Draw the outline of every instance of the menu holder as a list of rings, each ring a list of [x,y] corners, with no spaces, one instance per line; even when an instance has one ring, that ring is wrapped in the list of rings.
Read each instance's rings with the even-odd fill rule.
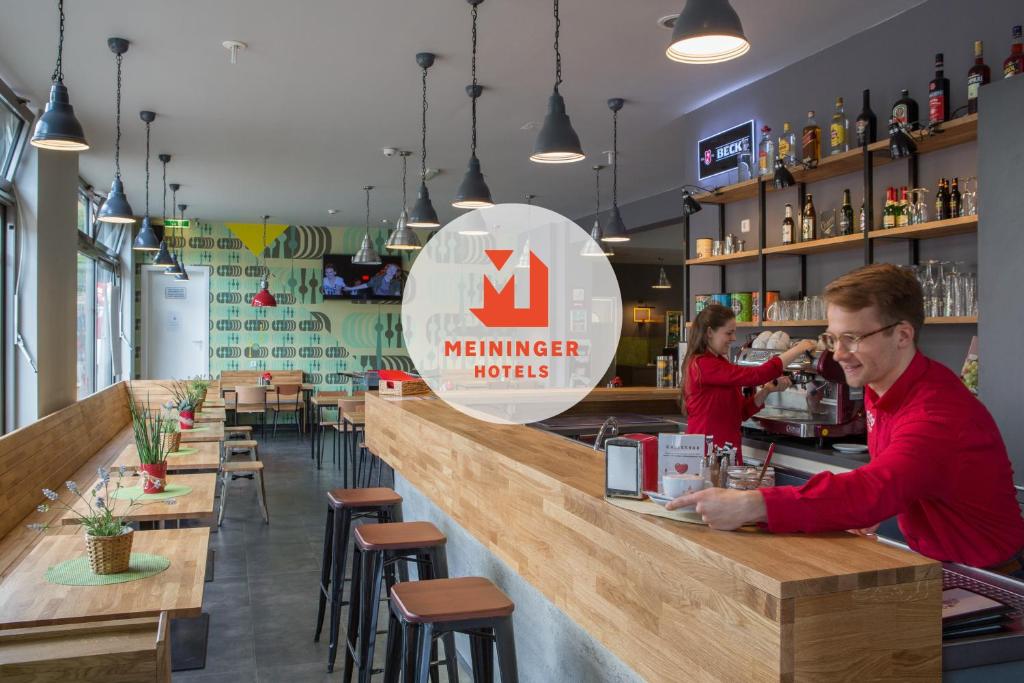
[[[1009,621],[1008,616],[1015,608],[964,588],[951,588],[943,591],[942,623],[943,637],[947,639],[985,634],[1002,630]]]

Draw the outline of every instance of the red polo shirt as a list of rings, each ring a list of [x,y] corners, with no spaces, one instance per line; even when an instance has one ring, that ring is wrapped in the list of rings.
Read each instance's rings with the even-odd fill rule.
[[[769,530],[777,532],[810,532],[866,528],[895,515],[909,546],[927,557],[984,568],[1005,562],[1024,546],[1024,520],[1015,496],[1012,469],[997,426],[986,408],[970,393],[952,371],[918,352],[909,366],[889,390],[880,397],[869,387],[864,392],[871,462],[853,471],[837,475],[827,472],[816,475],[803,486],[763,489]]]
[[[741,423],[762,409],[754,401],[754,396],[743,397],[742,387],[754,386],[767,383],[783,375],[782,359],[776,356],[758,367],[747,367],[735,365],[723,357],[713,354],[702,354],[694,357],[687,368],[686,379],[685,403],[687,414],[687,434],[713,434],[715,444],[720,446],[727,442],[734,444],[740,453],[742,442]]]

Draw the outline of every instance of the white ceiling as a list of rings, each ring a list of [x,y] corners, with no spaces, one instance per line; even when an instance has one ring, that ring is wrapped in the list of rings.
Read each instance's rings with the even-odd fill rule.
[[[401,203],[400,162],[380,154],[385,145],[418,151],[410,160],[410,205],[418,171],[420,73],[413,55],[432,50],[440,57],[429,73],[428,165],[444,171],[429,186],[443,222],[459,214],[448,205],[467,162],[469,141],[469,7],[465,0],[301,0],[177,0],[173,2],[114,0],[66,0],[65,82],[93,149],[81,156],[81,176],[101,190],[108,189],[112,171],[114,62],[105,38],[118,35],[133,41],[125,60],[122,165],[130,200],[138,214],[144,210],[144,128],[137,111],[150,108],[159,115],[153,126],[152,212],[160,213],[159,152],[173,153],[167,180],[183,184],[178,201],[190,204],[189,214],[211,220],[255,220],[266,212],[280,223],[361,225],[363,221],[363,184],[375,185],[373,220],[396,217]],[[661,130],[686,112],[908,9],[924,0],[861,0],[855,8],[846,0],[732,0],[753,47],[745,57],[723,65],[691,66],[671,62],[663,55],[670,33],[656,24],[659,17],[680,11],[682,0],[561,0],[564,84],[561,91],[589,159],[579,164],[548,166],[528,162],[536,130],[521,130],[525,123],[542,120],[553,80],[553,25],[550,0],[491,0],[480,6],[478,79],[487,89],[479,103],[479,157],[496,201],[522,201],[526,192],[536,193],[539,204],[573,217],[593,211],[593,165],[611,145],[609,96],[628,100],[620,116],[620,205],[678,185],[682,141],[662,140]],[[45,101],[57,43],[55,0],[0,0],[0,75],[36,105]],[[233,67],[220,43],[231,38],[249,44]],[[610,175],[604,173],[603,188],[610,191]]]

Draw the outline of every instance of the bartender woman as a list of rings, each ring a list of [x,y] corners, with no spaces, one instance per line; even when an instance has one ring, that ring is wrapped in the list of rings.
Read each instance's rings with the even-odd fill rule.
[[[730,362],[728,358],[730,348],[736,341],[736,322],[733,310],[720,304],[709,304],[696,318],[689,331],[687,350],[682,366],[684,379],[683,390],[687,420],[687,433],[713,435],[715,444],[721,445],[729,441],[739,449],[741,444],[741,423],[762,409],[767,394],[789,388],[789,379],[782,377],[784,367],[804,353],[816,349],[816,342],[804,340],[758,367],[741,367]],[[743,397],[742,387],[764,385],[753,396]]]

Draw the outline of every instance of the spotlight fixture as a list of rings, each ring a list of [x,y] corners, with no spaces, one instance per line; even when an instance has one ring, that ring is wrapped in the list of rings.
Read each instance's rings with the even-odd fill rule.
[[[570,163],[580,161],[585,158],[578,136],[573,128],[566,112],[564,100],[558,91],[562,81],[561,55],[559,46],[560,38],[560,29],[559,0],[553,0],[553,9],[555,26],[554,47],[556,61],[555,82],[553,90],[548,102],[548,110],[541,129],[535,142],[533,153],[530,158],[533,162],[544,163]]]
[[[889,129],[889,146],[890,154],[893,159],[899,159],[909,157],[913,155],[917,152],[917,146],[911,135],[907,131],[904,125],[891,118]]]
[[[59,27],[56,65],[51,78],[51,87],[48,102],[42,115],[36,123],[31,141],[32,145],[39,148],[61,151],[82,151],[90,149],[82,127],[75,114],[70,101],[67,87],[63,83],[62,59],[65,23],[64,4],[63,0],[58,1]]]
[[[122,93],[122,68],[123,56],[129,48],[129,40],[115,37],[107,39],[108,47],[115,55],[116,67],[116,114],[115,159],[115,174],[109,195],[98,213],[98,220],[102,222],[130,224],[136,222],[132,209],[125,194],[120,170],[119,157],[121,134],[120,120]]]
[[[252,307],[277,307],[276,298],[270,293],[268,284],[269,276],[269,269],[266,264],[264,255],[263,268],[264,272],[259,284],[259,291],[254,297],[251,303]],[[266,244],[267,222],[270,217],[269,215],[263,215],[263,250],[261,253],[265,254],[266,248]]]
[[[702,209],[701,203],[694,197],[690,191],[692,189],[708,194],[719,194],[719,189],[709,189],[694,185],[686,184],[681,189],[681,193],[683,204],[683,213],[688,216],[698,212]]]
[[[612,165],[613,181],[612,207],[610,216],[601,239],[605,242],[624,242],[630,240],[627,229],[622,219],[617,202],[617,175],[618,159],[617,136],[617,121],[618,113],[624,105],[624,100],[620,98],[611,98],[606,102],[613,115],[613,148],[610,156]]]
[[[774,175],[773,184],[776,189],[781,189],[795,185],[795,180],[792,174],[786,166],[782,158],[776,158],[774,168]]]
[[[155,120],[156,114],[151,111],[141,111],[140,118],[145,123],[146,133],[145,181],[145,213],[140,230],[133,242],[132,249],[136,251],[158,251],[160,244],[160,240],[153,229],[149,212],[149,190],[150,172],[149,168],[150,154],[151,123]]]
[[[427,71],[434,63],[436,56],[432,53],[425,52],[416,54],[416,60],[422,71],[421,130],[421,182],[417,200],[411,212],[407,223],[409,227],[440,227],[435,209],[432,204],[426,184],[427,167],[426,162],[426,119],[428,106],[427,95]],[[374,250],[373,255],[379,259]]]
[[[423,249],[417,235],[408,225],[408,213],[406,209],[406,200],[407,158],[411,153],[406,151],[399,152],[402,162],[402,209],[394,229],[389,235],[384,248],[391,250],[403,250],[407,251]]]
[[[688,0],[674,24],[671,42],[665,54],[672,61],[694,64],[708,64],[728,61],[739,57],[749,51],[750,44],[744,33],[740,19],[728,0]]]
[[[483,92],[483,86],[478,85],[476,72],[477,50],[477,29],[478,7],[484,0],[466,0],[471,5],[472,27],[472,58],[471,62],[472,84],[466,87],[466,91],[471,99],[471,119],[472,123],[471,154],[467,170],[452,202],[452,207],[464,209],[488,208],[494,205],[490,191],[483,176],[477,154],[477,100]]]
[[[363,186],[366,197],[366,210],[365,233],[360,248],[353,257],[352,262],[355,265],[380,265],[382,261],[372,242],[369,231],[370,221],[370,193],[374,188],[374,186]]]

